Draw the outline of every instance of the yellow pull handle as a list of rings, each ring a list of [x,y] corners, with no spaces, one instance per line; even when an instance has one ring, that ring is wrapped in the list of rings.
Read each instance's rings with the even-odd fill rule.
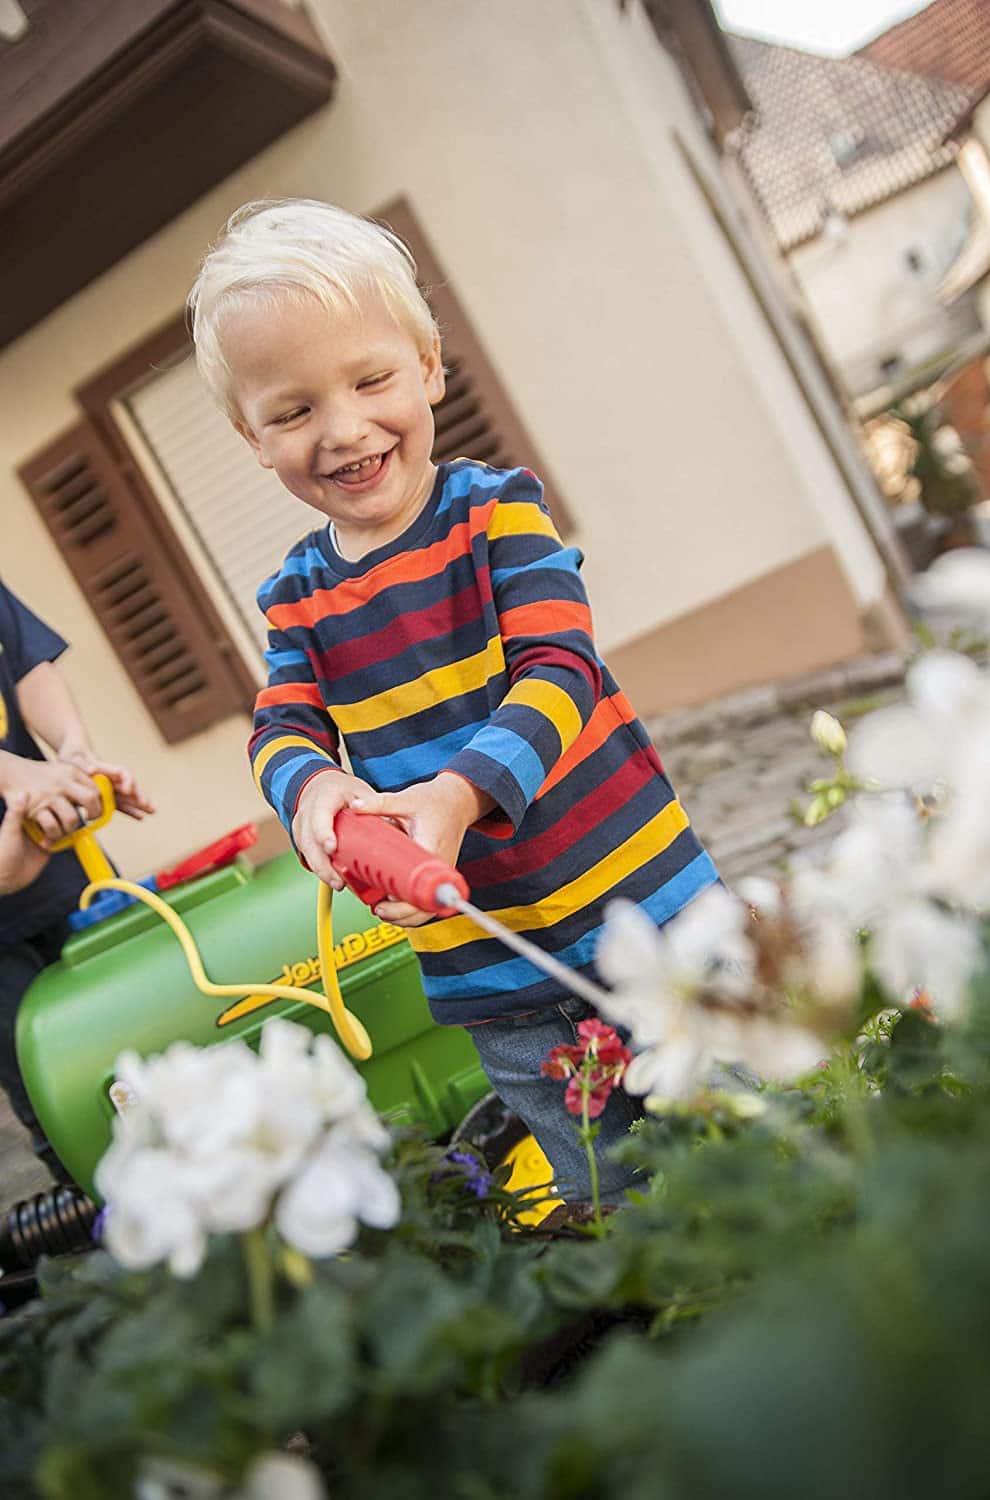
[[[115,810],[115,801],[112,783],[106,775],[99,773],[92,777],[100,793],[101,807],[98,815],[49,846],[51,852],[61,852],[70,848],[74,850],[90,882],[114,878],[113,868],[94,837],[94,833],[108,822]],[[35,820],[29,819],[24,822],[25,833],[36,843],[44,844],[45,836]]]

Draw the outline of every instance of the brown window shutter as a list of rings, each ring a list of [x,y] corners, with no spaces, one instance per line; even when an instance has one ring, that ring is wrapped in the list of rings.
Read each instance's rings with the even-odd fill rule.
[[[533,469],[543,482],[546,501],[560,534],[567,535],[575,526],[559,492],[473,330],[468,319],[407,201],[400,197],[374,215],[407,243],[417,262],[419,278],[441,330],[448,391],[435,410],[436,434],[433,456],[437,463],[464,456],[501,468],[523,466]]]
[[[203,730],[228,715],[249,709],[253,686],[242,678],[201,592],[177,567],[169,541],[135,492],[136,479],[117,465],[93,424],[84,420],[54,441],[18,471],[46,525],[165,740],[174,743]]]

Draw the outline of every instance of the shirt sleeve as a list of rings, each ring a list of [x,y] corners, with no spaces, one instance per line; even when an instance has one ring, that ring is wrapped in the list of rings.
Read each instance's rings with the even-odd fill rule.
[[[64,653],[68,645],[67,641],[38,617],[4,585],[0,584],[0,646],[6,654],[13,679],[19,681],[37,666],[45,662],[53,662]]]
[[[308,781],[317,773],[328,769],[341,770],[338,735],[322,700],[307,654],[296,646],[278,629],[270,628],[265,656],[268,667],[268,683],[257,695],[254,712],[254,727],[248,748],[254,778],[260,792],[274,810],[291,838],[291,826],[300,794]]]
[[[593,639],[590,609],[579,573],[581,553],[563,544],[543,503],[541,483],[526,469],[511,474],[492,513],[488,529],[490,575],[509,687],[496,712],[447,767],[492,797],[515,830],[554,765],[576,740],[593,712],[601,693],[601,665]]]

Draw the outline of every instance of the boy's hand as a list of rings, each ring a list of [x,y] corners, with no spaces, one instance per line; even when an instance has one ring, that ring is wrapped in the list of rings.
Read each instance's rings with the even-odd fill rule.
[[[99,791],[89,776],[78,767],[5,754],[0,765],[0,791],[8,802],[20,793],[24,797],[24,815],[37,822],[46,839],[53,842],[78,829],[86,820],[99,814],[101,803]]]
[[[22,822],[27,813],[27,793],[23,790],[11,791],[7,798],[6,811],[0,826],[0,896],[20,890],[34,880],[48,861],[49,854],[29,840],[23,831]]]
[[[102,774],[108,777],[113,787],[116,809],[135,820],[141,820],[148,814],[155,812],[154,806],[139,786],[131,772],[125,767],[100,760],[87,745],[80,743],[63,743],[58,752],[59,761],[79,768],[90,776]]]
[[[443,772],[431,781],[417,784],[397,793],[373,793],[353,803],[356,811],[387,817],[398,823],[413,840],[451,866],[455,866],[466,830],[495,806],[493,800],[459,775]],[[419,926],[432,919],[434,913],[424,912],[404,902],[390,899],[379,903],[374,910],[379,919],[404,927]]]
[[[332,866],[331,857],[337,849],[333,825],[337,812],[344,806],[352,805],[358,799],[376,796],[375,790],[362,780],[338,770],[319,771],[308,781],[299,797],[292,823],[292,835],[296,848],[312,872],[321,880],[338,892],[344,888],[344,879]]]

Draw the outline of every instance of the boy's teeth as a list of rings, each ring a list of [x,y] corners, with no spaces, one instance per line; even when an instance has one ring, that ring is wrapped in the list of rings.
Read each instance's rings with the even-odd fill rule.
[[[342,466],[335,472],[339,474],[347,474],[356,473],[380,462],[380,455],[374,455],[363,460],[347,465]]]

